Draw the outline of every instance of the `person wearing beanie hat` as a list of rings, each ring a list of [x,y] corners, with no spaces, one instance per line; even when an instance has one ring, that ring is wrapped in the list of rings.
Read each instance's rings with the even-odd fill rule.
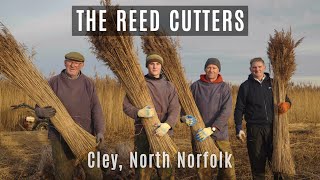
[[[161,64],[163,67],[163,58],[159,55],[155,53],[150,53],[146,58],[146,67],[148,67],[148,64],[152,62],[157,62]]]
[[[231,167],[219,167],[218,171],[218,175],[217,179],[226,179],[235,180],[236,178],[235,170],[234,165],[234,159],[228,135],[228,119],[231,114],[232,108],[232,101],[231,90],[228,84],[225,83],[220,73],[221,67],[220,61],[216,58],[209,58],[206,62],[204,68],[205,74],[200,75],[200,79],[191,85],[191,90],[192,94],[203,120],[206,127],[198,131],[196,135],[196,140],[201,142],[208,138],[213,138],[218,148],[224,155],[226,153],[231,156],[230,161]],[[198,179],[213,179],[213,173],[211,168],[204,168],[202,164],[198,171]],[[181,120],[188,125],[191,124],[186,122],[182,120],[187,119],[183,116]],[[226,162],[222,162],[222,164],[226,165]],[[195,147],[195,144],[192,145]]]
[[[61,101],[66,108],[66,109],[76,123],[82,128],[92,135],[96,136],[96,141],[98,145],[104,142],[105,125],[105,121],[94,83],[90,78],[81,73],[81,70],[84,66],[84,62],[85,58],[79,52],[72,52],[65,54],[64,59],[65,68],[60,74],[53,77],[49,80],[49,84],[53,91]],[[73,173],[76,167],[75,166],[76,159],[70,148],[59,132],[55,129],[54,125],[50,123],[48,132],[48,136],[52,149],[52,156],[54,164],[54,171],[55,179],[73,179]],[[89,168],[87,158],[80,162],[86,174],[86,179],[102,179],[102,173],[101,169],[97,167]],[[36,105],[35,110],[37,117],[46,118],[50,118],[54,116],[57,111],[51,106],[42,108]]]
[[[208,65],[212,64],[217,66],[219,70],[219,72],[221,72],[221,68],[220,61],[216,58],[209,58],[206,62],[204,68],[205,69],[206,69]]]
[[[135,131],[137,135],[135,137],[135,145],[138,155],[145,154],[145,155],[150,153],[150,148],[145,130],[144,131],[143,126],[141,120],[142,118],[146,121],[157,113],[157,115],[161,123],[156,125],[155,135],[161,137],[168,133],[169,136],[173,135],[173,129],[178,120],[180,113],[181,108],[179,103],[177,91],[176,90],[172,83],[163,78],[161,71],[163,63],[163,59],[160,55],[152,53],[146,57],[146,66],[149,72],[145,76],[146,83],[150,93],[153,102],[154,108],[149,105],[145,107],[136,107],[132,105],[132,104],[126,96],[123,103],[123,111],[130,117],[135,120]],[[160,179],[170,179],[174,178],[174,165],[169,168],[157,168],[158,173],[157,173],[160,177]],[[144,168],[140,167],[136,168],[137,179],[150,179],[152,174],[152,169],[148,166]]]

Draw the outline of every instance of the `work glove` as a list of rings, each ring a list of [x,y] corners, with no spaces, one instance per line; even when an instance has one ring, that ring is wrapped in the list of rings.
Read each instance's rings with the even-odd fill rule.
[[[103,143],[104,139],[104,135],[102,133],[98,133],[96,136],[96,143],[99,144]]]
[[[181,119],[182,122],[187,124],[189,126],[194,126],[197,122],[197,120],[194,116],[190,115],[185,115],[187,116],[182,116]]]
[[[281,114],[285,113],[289,110],[291,105],[289,104],[291,103],[286,102],[282,102],[278,104],[278,113]]]
[[[138,113],[138,117],[146,118],[150,118],[154,116],[154,112],[155,112],[154,108],[149,107],[151,106],[148,106],[144,107],[145,108],[139,110]]]
[[[202,128],[198,130],[197,134],[196,135],[196,140],[200,141],[201,142],[203,141],[208,137],[214,133],[213,129],[210,127],[209,127],[202,129]]]
[[[244,131],[242,130],[241,129],[237,135],[236,134],[237,139],[241,140],[243,144],[245,141],[246,135]]]
[[[43,108],[37,107],[35,109],[35,113],[37,117],[42,118],[49,118],[53,117],[56,113],[56,111],[53,107],[49,106],[47,106]]]
[[[156,133],[155,134],[161,137],[165,135],[169,130],[171,128],[169,124],[167,123],[159,123],[154,125],[159,128],[156,129]]]

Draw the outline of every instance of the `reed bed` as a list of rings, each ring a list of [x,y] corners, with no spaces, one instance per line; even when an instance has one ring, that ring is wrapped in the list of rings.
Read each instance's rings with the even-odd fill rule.
[[[114,137],[110,140],[110,133],[118,134],[116,135],[121,136],[125,133],[122,132],[128,132],[124,135],[130,134],[133,139],[134,132],[134,121],[123,112],[123,106],[122,106],[125,94],[124,87],[118,82],[114,79],[107,77],[103,78],[95,77],[94,81],[97,90],[97,94],[101,104],[105,119],[106,125],[106,131],[105,138],[110,141],[115,140]]]
[[[295,53],[294,49],[301,43],[303,38],[296,42],[293,40],[291,30],[287,32],[275,30],[274,36],[270,36],[267,52],[271,63],[274,76],[273,83],[273,93],[275,106],[274,111],[275,116],[273,126],[273,149],[272,164],[272,168],[274,172],[278,172],[290,175],[295,175],[295,165],[293,160],[291,151],[290,147],[289,126],[289,121],[286,114],[278,114],[278,109],[277,105],[281,102],[285,102],[287,92],[287,88],[290,80],[296,68],[295,57]]]
[[[35,102],[42,107],[49,105],[53,106],[57,112],[55,116],[51,120],[51,121],[64,138],[76,157],[80,159],[86,155],[89,151],[95,150],[96,146],[95,138],[89,133],[83,129],[74,122],[61,102],[52,90],[46,80],[36,68],[31,61],[20,44],[15,40],[13,36],[2,23],[0,29],[0,67],[1,73],[9,79],[29,96]]]
[[[191,127],[192,136],[195,137],[197,131],[201,128],[205,128],[205,125],[198,109],[194,100],[190,89],[190,85],[187,80],[182,66],[178,52],[178,42],[173,39],[169,36],[166,36],[165,33],[160,32],[154,33],[150,32],[141,37],[142,41],[142,48],[145,54],[155,52],[162,56],[164,60],[164,63],[162,69],[163,73],[168,80],[172,82],[175,86],[177,90],[181,106],[186,114],[190,114],[194,116],[199,121],[195,125]],[[195,140],[195,151],[202,154],[206,152],[210,154],[214,154],[219,155],[219,151],[217,147],[216,147],[212,138],[207,138],[205,141],[201,142]]]
[[[22,109],[12,110],[11,106],[13,105],[17,105],[22,103],[26,103],[34,106],[36,104],[26,95],[25,95],[21,89],[16,88],[16,86],[7,80],[5,79],[1,79],[0,82],[0,97],[2,97],[1,101],[0,102],[0,131],[14,131],[12,130],[22,129],[21,124],[23,120],[26,116],[34,116],[34,113],[26,109]]]
[[[118,78],[125,90],[129,99],[133,105],[139,108],[142,108],[148,105],[154,107],[153,103],[148,90],[144,76],[139,63],[138,58],[133,45],[133,39],[129,32],[117,32],[116,27],[116,11],[117,7],[113,6],[110,6],[110,2],[106,1],[104,4],[107,11],[104,18],[108,21],[104,24],[109,28],[109,33],[112,32],[112,36],[107,36],[102,32],[90,33],[88,34],[91,45],[92,52],[109,67]],[[156,114],[154,117],[141,120],[146,131],[151,149],[152,153],[161,152],[159,153],[165,152],[169,154],[172,159],[177,152],[177,147],[167,134],[166,136],[160,137],[154,135],[155,128],[154,124],[160,122]]]

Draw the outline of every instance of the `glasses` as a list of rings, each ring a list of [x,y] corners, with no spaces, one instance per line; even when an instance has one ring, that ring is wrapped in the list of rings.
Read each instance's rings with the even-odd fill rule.
[[[68,65],[72,65],[73,64],[75,66],[79,66],[83,63],[82,62],[72,61],[66,61]]]

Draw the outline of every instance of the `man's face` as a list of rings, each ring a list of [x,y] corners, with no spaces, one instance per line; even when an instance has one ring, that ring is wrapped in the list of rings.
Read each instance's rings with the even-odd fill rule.
[[[154,77],[159,78],[161,70],[161,64],[158,62],[151,62],[147,65],[148,73],[148,74]]]
[[[206,78],[209,80],[216,80],[218,76],[219,73],[219,69],[216,65],[210,64],[205,68]]]
[[[260,81],[263,78],[264,74],[264,72],[266,68],[263,62],[258,61],[253,63],[252,64],[250,68],[250,70],[252,74],[254,77],[255,78],[259,79]]]
[[[83,68],[84,64],[85,63],[77,61],[69,60],[65,60],[66,73],[72,78],[73,78],[77,77],[82,68]]]

